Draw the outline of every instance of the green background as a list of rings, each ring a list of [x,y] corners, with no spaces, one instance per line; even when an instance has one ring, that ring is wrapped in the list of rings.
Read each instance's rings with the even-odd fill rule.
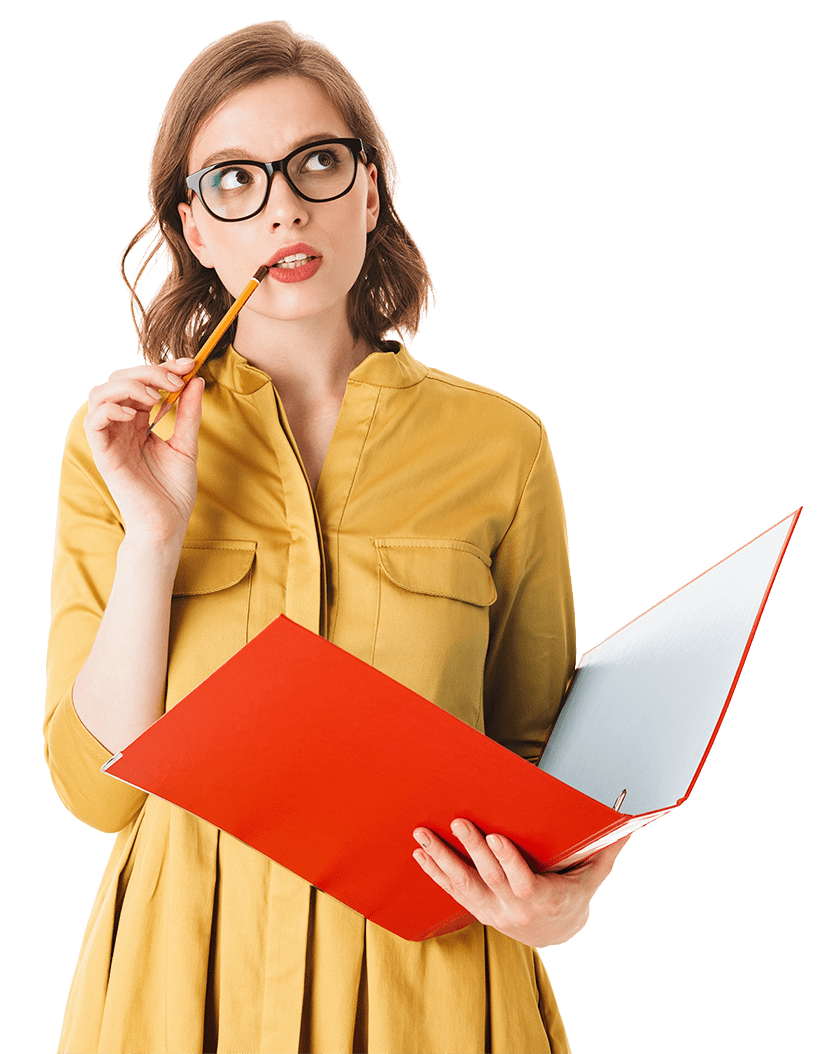
[[[4,1031],[8,1050],[52,1051],[86,916],[111,842],[63,812],[40,759],[43,656],[59,455],[67,422],[90,388],[113,369],[135,363],[133,332],[115,267],[117,253],[145,218],[145,167],[160,111],[178,74],[203,44],[248,22],[285,16],[332,47],[362,82],[390,137],[405,182],[401,208],[434,273],[442,305],[411,349],[418,359],[509,394],[544,417],[565,492],[581,651],[800,505],[805,507],[721,734],[689,803],[634,837],[596,899],[585,932],[545,957],[576,1054],[814,1050],[827,1041],[834,894],[829,897],[836,693],[824,659],[832,641],[835,498],[828,430],[837,384],[827,316],[837,238],[836,157],[830,150],[837,40],[829,3],[663,2],[515,3],[508,8],[468,3],[207,3],[196,5],[37,5],[6,23],[6,367],[10,381],[3,424],[6,488],[7,789],[6,960],[15,967]]]

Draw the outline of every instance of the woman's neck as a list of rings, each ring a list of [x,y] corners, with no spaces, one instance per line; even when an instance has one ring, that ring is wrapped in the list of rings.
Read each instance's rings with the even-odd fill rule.
[[[234,343],[238,353],[271,378],[285,403],[291,400],[305,404],[315,401],[328,394],[343,394],[349,374],[373,350],[366,342],[353,336],[342,304],[342,311],[330,317],[321,316],[291,321],[282,321],[244,311],[240,314]]]
[[[366,342],[353,337],[345,314],[332,320],[322,317],[283,322],[243,311],[239,317],[234,344],[237,352],[270,377],[280,397],[313,491],[316,487],[340,410],[349,374],[373,350]]]

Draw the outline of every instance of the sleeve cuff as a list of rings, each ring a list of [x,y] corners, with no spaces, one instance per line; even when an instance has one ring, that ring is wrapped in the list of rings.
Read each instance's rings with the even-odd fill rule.
[[[116,833],[132,821],[143,804],[146,794],[102,772],[101,768],[113,754],[97,740],[82,722],[74,708],[71,689],[60,701],[51,718],[46,731],[46,756],[52,779],[58,793],[67,808],[80,819],[98,829]]]

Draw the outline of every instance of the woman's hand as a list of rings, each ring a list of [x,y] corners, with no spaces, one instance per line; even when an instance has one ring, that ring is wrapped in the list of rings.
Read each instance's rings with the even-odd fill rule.
[[[197,441],[203,380],[195,378],[188,383],[177,403],[175,428],[171,439],[165,441],[148,432],[150,410],[160,399],[160,391],[177,391],[183,387],[183,377],[194,365],[193,359],[180,359],[159,365],[147,365],[114,372],[106,383],[93,389],[90,394],[88,415],[84,424],[96,465],[120,510],[128,539],[145,546],[158,546],[173,543],[180,548],[196,496]]]
[[[534,874],[510,839],[496,834],[485,836],[469,821],[457,818],[450,827],[476,865],[471,868],[442,841],[426,828],[418,828],[413,835],[423,848],[414,851],[414,856],[425,872],[478,920],[529,946],[542,947],[565,942],[581,929],[587,921],[591,897],[611,870],[615,859],[628,838],[616,842],[565,873]]]

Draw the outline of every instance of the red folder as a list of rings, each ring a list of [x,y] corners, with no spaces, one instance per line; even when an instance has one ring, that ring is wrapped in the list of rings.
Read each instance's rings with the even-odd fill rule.
[[[422,824],[449,841],[449,823],[463,815],[483,830],[510,836],[536,871],[580,860],[672,809],[688,796],[722,719],[797,517],[798,511],[622,629],[583,657],[539,768],[532,765],[387,676],[282,615],[107,764],[102,770],[194,813],[259,850],[376,923],[407,939],[418,940],[456,930],[473,919],[432,881],[413,859],[413,830]],[[686,677],[693,683],[690,706],[685,707]]]

